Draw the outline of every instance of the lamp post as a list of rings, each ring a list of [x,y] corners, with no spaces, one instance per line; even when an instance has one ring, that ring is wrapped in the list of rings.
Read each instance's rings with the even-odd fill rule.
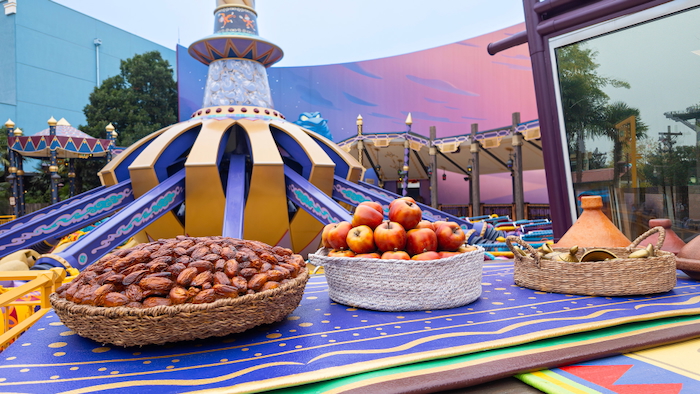
[[[18,211],[20,217],[25,215],[24,177],[23,164],[23,159],[22,155],[18,153],[13,151],[14,156],[17,170],[16,174],[17,178],[16,177],[18,196],[18,200],[15,201],[18,206]],[[19,128],[16,128],[13,133],[15,138],[23,136],[23,131]]]
[[[473,171],[470,175],[472,191],[470,195],[471,199],[470,200],[472,207],[472,215],[477,216],[481,215],[480,192],[480,181],[479,154],[480,145],[476,138],[476,135],[478,131],[478,124],[474,123],[471,126],[471,140],[470,151],[472,154],[472,163]]]
[[[106,154],[107,160],[108,162],[112,160],[113,156],[112,151],[114,148],[116,143],[116,139],[118,135],[115,130],[115,127],[111,124],[113,123],[110,123],[105,127],[107,139],[109,140],[109,145]]]
[[[407,196],[408,192],[407,193],[408,182],[409,166],[410,144],[408,140],[408,134],[404,142],[404,160],[402,170],[402,196]],[[410,111],[404,123],[408,126],[407,134],[411,132],[412,121],[412,117]]]
[[[7,132],[8,162],[9,160],[6,178],[11,185],[12,195],[10,202],[13,208],[13,213],[17,218],[19,215],[18,196],[17,181],[17,177],[16,175],[17,169],[14,162],[14,153],[11,148],[11,143],[10,138],[14,136],[14,130],[15,124],[9,118],[5,125]]]
[[[513,134],[512,139],[512,145],[514,150],[513,165],[513,169],[512,173],[513,177],[513,188],[515,211],[515,216],[516,220],[520,220],[525,219],[524,200],[523,174],[522,161],[522,152],[523,138],[521,134],[517,132],[517,128],[520,122],[520,113],[516,112],[512,114],[512,130]]]
[[[51,203],[54,204],[58,203],[58,187],[57,185],[60,178],[58,174],[58,169],[56,157],[56,151],[53,145],[56,135],[56,128],[57,122],[52,116],[48,121],[50,138],[47,142],[50,150],[50,164],[49,168],[51,185]]]
[[[69,170],[68,174],[69,182],[69,194],[72,198],[75,194],[75,177],[76,177],[74,165],[74,159],[69,159]]]
[[[362,116],[358,114],[356,121],[358,141],[357,140],[358,157],[358,161],[363,168],[364,168],[363,158],[364,142],[362,138],[362,134],[363,120]]]
[[[429,153],[431,161],[430,169],[431,169],[429,176],[430,176],[430,185],[431,207],[438,209],[438,184],[435,171],[437,168],[437,148],[434,144],[434,140],[436,139],[436,127],[431,125],[430,130],[430,144]]]

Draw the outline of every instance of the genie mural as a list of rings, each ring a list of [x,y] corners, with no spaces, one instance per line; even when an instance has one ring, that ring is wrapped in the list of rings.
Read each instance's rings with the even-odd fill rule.
[[[324,137],[330,140],[333,140],[333,138],[329,128],[327,124],[327,120],[323,118],[320,112],[305,112],[300,114],[298,119],[299,120],[292,122],[302,127],[315,132]]]

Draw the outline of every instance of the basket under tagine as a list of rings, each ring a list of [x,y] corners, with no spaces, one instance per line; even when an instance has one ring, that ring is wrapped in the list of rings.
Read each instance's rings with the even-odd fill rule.
[[[299,305],[309,276],[304,259],[287,248],[271,246],[261,242],[223,237],[193,237],[179,236],[173,239],[165,239],[110,253],[84,270],[71,282],[60,287],[49,299],[63,324],[78,334],[101,343],[109,343],[120,346],[149,345],[227,335],[242,332],[259,325],[281,321]]]

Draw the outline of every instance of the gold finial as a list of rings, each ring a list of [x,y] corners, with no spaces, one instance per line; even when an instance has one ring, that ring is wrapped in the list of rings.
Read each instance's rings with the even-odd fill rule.
[[[23,132],[20,128],[16,128],[13,132],[13,133],[15,137],[19,137],[23,135]]]
[[[113,132],[115,129],[115,127],[111,124],[113,123],[109,123],[105,128],[105,130],[109,133]]]
[[[55,124],[58,126],[71,126],[69,122],[64,118],[62,118]]]
[[[411,126],[413,122],[412,119],[411,113],[409,112],[407,117],[405,121],[405,124],[409,126]]]
[[[57,124],[57,122],[53,116],[47,121],[47,122],[49,126],[56,126]]]
[[[112,131],[111,134],[112,138],[116,140],[118,136],[118,133],[116,131]]]
[[[356,125],[360,126],[363,125],[363,120],[362,116],[358,114],[357,120],[356,121]]]
[[[8,118],[8,120],[5,124],[5,127],[8,128],[14,128],[15,124],[12,120]]]
[[[218,8],[235,6],[240,7],[247,8],[255,12],[255,0],[217,0],[217,4],[216,9],[220,9]]]

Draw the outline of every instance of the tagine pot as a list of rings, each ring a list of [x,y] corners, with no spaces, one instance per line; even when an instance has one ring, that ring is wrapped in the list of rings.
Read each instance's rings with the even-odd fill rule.
[[[686,244],[672,229],[672,223],[670,219],[649,219],[649,228],[653,228],[659,226],[663,227],[665,231],[665,235],[664,242],[661,247],[661,250],[667,251],[677,255]],[[656,245],[658,240],[658,233],[654,233],[641,242],[640,241],[639,247],[645,247],[650,244]]]
[[[696,237],[681,248],[681,250],[677,253],[676,260],[676,264],[677,268],[693,279],[700,280],[700,260],[698,259],[700,256],[700,237]]]
[[[613,223],[602,211],[603,204],[601,196],[583,196],[581,199],[581,205],[583,212],[577,220],[554,246],[561,248],[569,248],[573,246],[584,247],[627,247],[632,243]]]

